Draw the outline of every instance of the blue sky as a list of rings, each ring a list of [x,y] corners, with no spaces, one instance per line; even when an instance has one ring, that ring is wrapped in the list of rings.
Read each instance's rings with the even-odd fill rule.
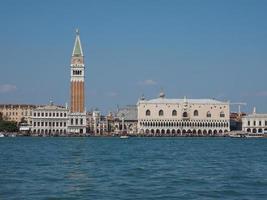
[[[86,105],[88,110],[96,107],[105,112],[115,109],[117,104],[121,106],[129,104],[135,104],[140,96],[144,94],[146,98],[155,98],[162,87],[168,98],[182,98],[186,96],[190,98],[213,98],[235,102],[247,102],[248,104],[244,110],[250,112],[253,106],[257,107],[258,112],[267,112],[267,84],[266,80],[267,68],[267,1],[241,0],[212,0],[208,1],[202,0],[115,0],[75,1],[71,0],[57,1],[10,0],[0,2],[0,60],[0,103],[23,103],[46,104],[51,97],[55,103],[64,105],[69,99],[70,60],[75,37],[75,27],[79,28],[86,64]]]

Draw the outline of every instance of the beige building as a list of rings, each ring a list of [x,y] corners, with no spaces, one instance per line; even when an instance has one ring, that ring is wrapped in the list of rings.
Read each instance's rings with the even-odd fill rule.
[[[216,135],[222,135],[230,131],[230,125],[229,102],[224,102],[211,99],[169,99],[165,97],[164,93],[161,93],[159,98],[148,100],[142,99],[138,101],[137,105],[138,111],[138,134],[165,136],[174,136],[193,135],[197,136]]]
[[[267,114],[260,114],[256,113],[256,109],[255,107],[253,113],[246,116],[242,117],[242,130],[248,133],[263,134],[263,133],[267,134]]]
[[[35,105],[23,104],[0,104],[0,112],[3,118],[4,119],[10,121],[14,121],[18,123],[22,121],[23,119],[29,124],[33,123],[32,122],[31,118],[32,114],[32,110],[37,107]]]

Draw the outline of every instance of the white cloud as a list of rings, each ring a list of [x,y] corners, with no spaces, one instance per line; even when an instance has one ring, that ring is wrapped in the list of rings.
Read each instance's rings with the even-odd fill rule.
[[[260,91],[256,92],[252,92],[248,93],[250,92],[244,93],[242,95],[242,96],[249,97],[267,97],[267,91]]]
[[[110,97],[114,97],[118,96],[118,93],[114,92],[109,92],[105,94]]]
[[[140,81],[139,84],[141,85],[157,85],[157,82],[151,79],[147,79],[143,81]]]
[[[267,97],[267,91],[259,91],[261,92],[257,92],[255,95],[255,96],[260,97]]]
[[[18,88],[14,85],[10,84],[3,84],[1,85],[0,86],[0,93],[6,93],[11,92],[16,90]]]

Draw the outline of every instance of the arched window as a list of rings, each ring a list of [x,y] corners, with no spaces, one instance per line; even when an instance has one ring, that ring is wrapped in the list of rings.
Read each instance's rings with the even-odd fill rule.
[[[198,116],[198,110],[195,110],[194,112],[194,116]]]
[[[183,115],[184,118],[188,117],[188,113],[186,112],[184,112]]]
[[[177,111],[175,110],[172,111],[172,116],[177,116]]]
[[[220,117],[223,118],[225,117],[225,115],[223,111],[221,112],[220,113]]]
[[[163,110],[160,110],[159,112],[159,116],[163,116],[164,114]]]
[[[211,115],[210,111],[209,110],[207,113],[207,117],[209,117],[210,119]]]
[[[146,110],[146,116],[150,116],[151,112],[150,114],[150,110]]]

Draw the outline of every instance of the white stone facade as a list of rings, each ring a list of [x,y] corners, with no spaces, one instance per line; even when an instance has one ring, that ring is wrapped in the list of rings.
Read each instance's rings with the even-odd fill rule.
[[[244,132],[258,134],[267,134],[267,114],[260,114],[256,113],[256,112],[255,108],[253,113],[246,116],[242,117],[242,129]]]
[[[68,124],[68,130],[67,128],[68,133],[81,134],[85,134],[86,132],[86,112],[82,113],[72,113],[70,112],[68,116],[69,119]]]
[[[150,100],[140,99],[137,104],[138,112],[138,134],[165,136],[174,136],[193,135],[197,136],[214,135],[223,135],[230,131],[230,119],[229,102],[224,102],[211,99],[167,99],[164,94],[161,94],[159,98]]]
[[[50,135],[63,135],[67,133],[68,119],[68,113],[69,113],[68,109],[60,106],[56,106],[51,103],[50,105],[37,107],[37,108],[33,110],[32,115],[32,124],[31,131],[33,134],[40,135]]]

